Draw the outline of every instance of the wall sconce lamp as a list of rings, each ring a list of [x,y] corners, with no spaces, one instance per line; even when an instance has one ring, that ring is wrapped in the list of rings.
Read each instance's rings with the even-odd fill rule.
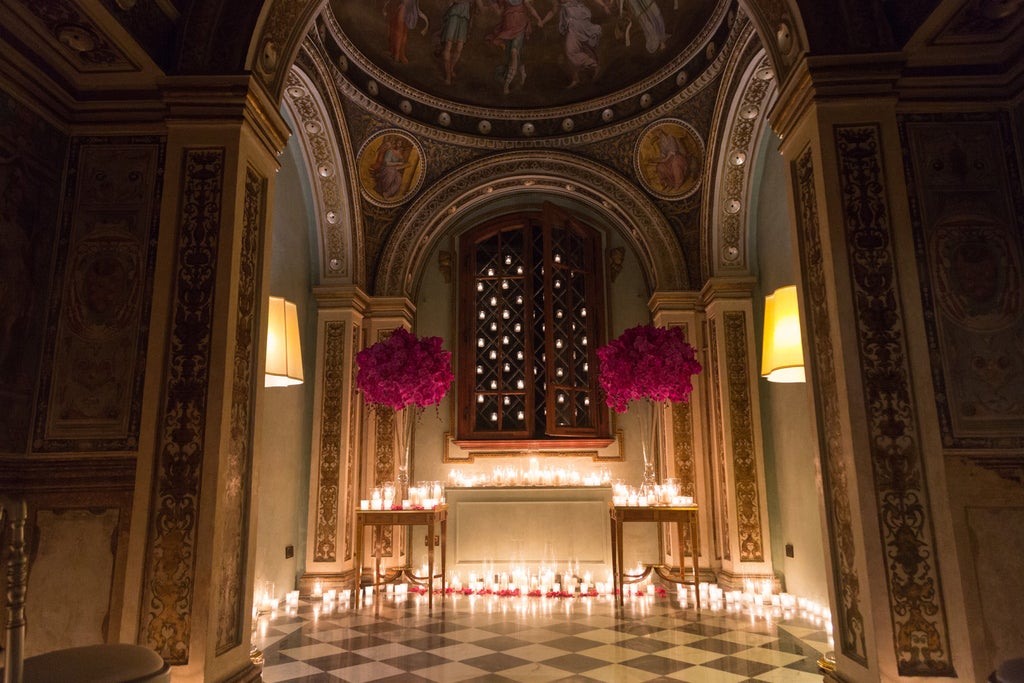
[[[765,299],[764,333],[762,363],[762,376],[772,382],[788,383],[805,382],[805,377],[796,286],[790,285],[778,289]]]
[[[292,386],[303,382],[302,362],[296,304],[281,297],[270,296],[269,301],[269,317],[267,351],[265,377],[265,387]]]

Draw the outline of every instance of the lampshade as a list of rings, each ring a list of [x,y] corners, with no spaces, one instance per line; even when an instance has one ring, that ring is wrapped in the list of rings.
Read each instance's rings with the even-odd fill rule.
[[[303,383],[302,362],[296,304],[279,297],[270,296],[269,301],[269,320],[265,380],[265,386],[270,387],[290,386]]]
[[[797,300],[796,285],[791,285],[777,289],[765,299],[764,337],[762,363],[762,376],[772,382],[792,383],[805,381],[800,322]]]

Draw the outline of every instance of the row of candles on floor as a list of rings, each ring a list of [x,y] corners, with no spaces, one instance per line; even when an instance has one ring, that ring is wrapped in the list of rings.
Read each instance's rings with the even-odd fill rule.
[[[591,572],[585,572],[581,577],[571,569],[561,572],[555,567],[532,571],[520,568],[498,573],[487,570],[481,573],[469,572],[467,580],[463,581],[460,573],[451,574],[446,584],[448,591],[460,593],[471,592],[497,594],[511,594],[518,590],[520,595],[528,595],[532,592],[578,596],[614,594],[616,589],[612,573],[608,573],[604,581],[595,581]],[[797,612],[831,621],[828,608],[806,599],[787,593],[775,593],[772,579],[758,580],[746,579],[743,589],[726,590],[715,584],[701,582],[696,587],[692,584],[674,584],[677,597],[683,602],[693,602],[699,590],[702,603],[718,609],[722,607],[777,607],[786,612]],[[625,584],[624,589],[631,597],[667,595],[667,591],[658,588],[652,580],[654,575],[648,575],[644,580]],[[350,600],[351,590],[323,589],[322,581],[316,580],[309,598],[314,601],[333,602]],[[255,603],[258,610],[265,611],[276,609],[281,602],[275,595],[273,582],[263,582],[257,593]],[[383,588],[383,592],[401,595],[410,592],[410,583],[388,583]],[[300,592],[294,589],[285,595],[285,605],[297,605],[300,598]],[[627,575],[638,576],[644,573],[644,566],[637,564]],[[365,596],[373,596],[373,586],[367,586],[362,589]],[[429,570],[425,564],[420,571],[420,576],[427,577]],[[439,578],[432,582],[440,588]],[[418,586],[413,584],[412,592],[417,592]]]
[[[482,472],[467,472],[457,469],[450,470],[448,476],[448,486],[467,488],[476,487],[521,486],[608,486],[611,482],[610,472],[605,467],[596,471],[580,472],[572,467],[562,467],[540,466],[537,458],[531,458],[528,467],[506,466],[494,466],[490,473]]]

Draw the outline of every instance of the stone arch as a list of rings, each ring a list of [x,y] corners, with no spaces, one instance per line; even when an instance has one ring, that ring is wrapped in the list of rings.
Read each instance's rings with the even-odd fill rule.
[[[318,282],[348,284],[362,281],[363,266],[360,247],[362,242],[361,215],[358,202],[347,199],[358,194],[354,165],[345,152],[352,149],[345,126],[336,126],[330,113],[342,111],[338,102],[325,103],[322,91],[333,92],[330,88],[320,87],[297,63],[290,68],[282,96],[283,104],[295,125],[294,135],[301,148],[314,205],[313,210],[316,220],[318,256]],[[337,139],[339,130],[343,139]]]
[[[560,197],[596,216],[609,226],[620,226],[622,236],[635,250],[651,291],[688,289],[690,281],[681,249],[664,216],[628,179],[597,163],[565,153],[539,150],[490,156],[467,165],[433,186],[411,206],[386,243],[375,283],[375,294],[382,296],[406,296],[415,299],[415,288],[426,265],[426,258],[434,246],[471,212],[480,212],[482,207],[500,205],[497,200],[515,198],[519,206],[539,203],[542,197]]]
[[[730,63],[726,76],[725,98],[717,108],[718,118],[711,139],[715,140],[715,148],[710,152],[703,205],[702,268],[707,277],[749,275],[752,271],[749,255],[750,232],[749,228],[756,157],[766,130],[767,112],[778,94],[777,80],[766,51],[761,47],[743,62]],[[752,31],[745,48],[757,47],[758,37]],[[736,50],[736,55],[751,55],[751,49]]]

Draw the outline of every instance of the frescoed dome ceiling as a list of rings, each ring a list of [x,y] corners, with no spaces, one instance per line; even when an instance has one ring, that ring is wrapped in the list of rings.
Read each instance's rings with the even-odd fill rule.
[[[613,125],[675,97],[700,82],[728,39],[737,8],[726,0],[331,0],[332,13],[320,28],[324,46],[349,89],[399,116],[433,127],[493,140],[574,135]]]

